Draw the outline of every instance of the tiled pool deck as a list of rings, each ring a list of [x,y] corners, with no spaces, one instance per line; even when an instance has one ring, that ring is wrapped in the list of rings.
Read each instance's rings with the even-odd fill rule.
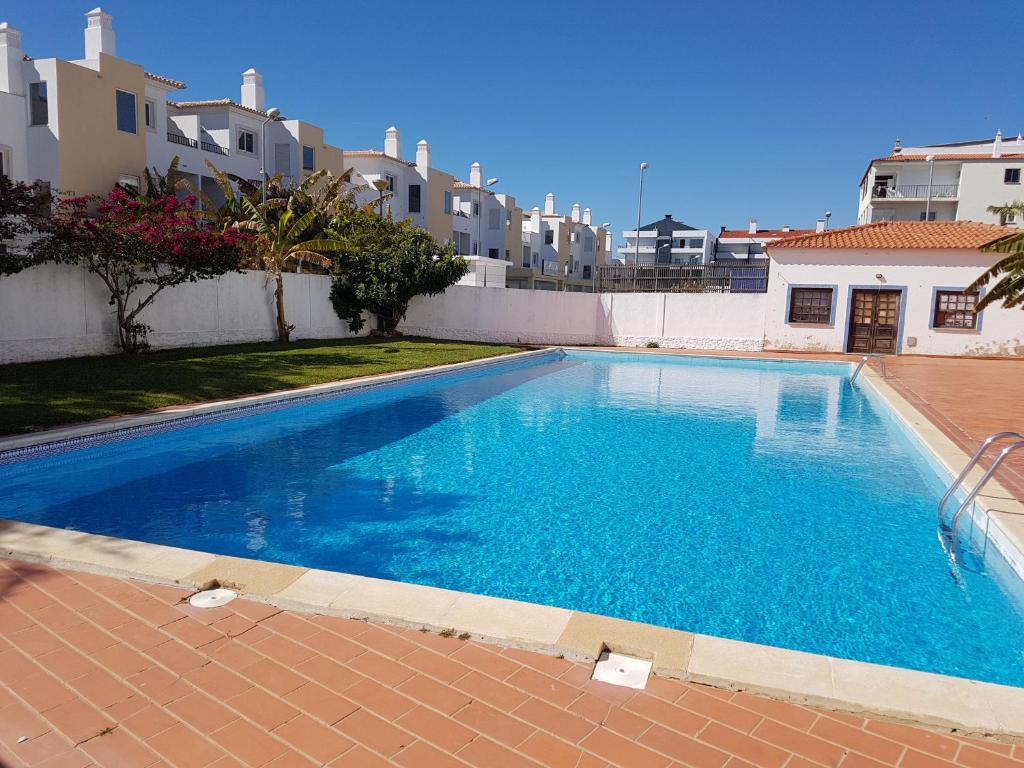
[[[58,569],[12,560],[0,560],[0,763],[5,765],[144,767],[313,766],[444,768],[451,766],[581,768],[622,767],[763,768],[940,768],[1024,768],[1024,747],[947,735],[890,722],[841,714],[655,677],[643,693],[589,681],[590,667],[554,657],[356,620],[289,612],[241,599],[219,609],[199,610],[180,603],[184,589]]]
[[[979,740],[656,677],[642,693],[590,682],[590,666],[541,654],[358,620],[285,611],[242,599],[225,608],[202,612],[178,603],[188,590],[0,558],[0,766],[307,766],[525,766],[572,767],[631,766],[893,768],[1024,766],[1024,746]],[[888,360],[889,383],[959,446],[969,451],[989,432],[1024,427],[1024,361],[901,358]],[[1002,472],[1000,480],[1018,498],[1024,498],[1023,457]],[[799,359],[852,359],[833,355],[792,355]]]

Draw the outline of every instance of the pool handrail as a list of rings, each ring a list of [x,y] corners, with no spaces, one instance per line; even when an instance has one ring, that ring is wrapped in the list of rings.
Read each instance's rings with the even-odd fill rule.
[[[979,461],[990,446],[995,442],[1011,438],[1020,441],[1024,441],[1024,434],[1013,431],[1003,431],[992,434],[983,441],[955,480],[949,487],[939,503],[937,510],[938,525],[942,528],[944,524],[944,509],[949,500],[959,488],[969,473]]]
[[[955,513],[951,522],[949,535],[954,547],[958,547],[958,539],[957,534],[959,521],[964,512],[970,507],[976,497],[1004,460],[1014,451],[1024,447],[1024,439],[1020,439],[1003,448],[995,459]]]
[[[888,378],[885,365],[885,355],[870,353],[872,354],[865,354],[857,365],[850,379],[851,386],[855,382],[861,370],[869,360],[871,358],[879,359],[881,366],[882,379]]]

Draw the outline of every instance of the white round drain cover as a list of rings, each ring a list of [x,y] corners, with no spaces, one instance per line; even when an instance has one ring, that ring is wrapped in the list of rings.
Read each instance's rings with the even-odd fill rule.
[[[232,590],[224,588],[217,588],[196,593],[189,598],[189,604],[198,608],[212,608],[224,605],[232,601],[237,597],[237,593]]]

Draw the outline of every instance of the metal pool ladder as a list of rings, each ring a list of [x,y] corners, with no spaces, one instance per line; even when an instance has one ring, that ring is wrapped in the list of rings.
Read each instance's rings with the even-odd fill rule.
[[[947,534],[947,538],[955,552],[958,547],[957,532],[960,518],[970,506],[1004,460],[1014,451],[1024,447],[1024,434],[1011,431],[994,433],[984,440],[953,483],[949,487],[939,503],[937,512],[939,528]],[[954,515],[948,528],[945,526],[944,517],[945,506],[961,485],[969,473],[979,461],[991,445],[1006,440],[1013,440],[1013,442],[1003,448],[980,479],[970,491]]]
[[[862,368],[866,365],[870,358],[874,358],[880,361],[882,375],[883,379],[887,377],[885,362],[885,356],[878,354],[865,354],[857,365],[850,379],[850,383],[853,384],[856,380]]]

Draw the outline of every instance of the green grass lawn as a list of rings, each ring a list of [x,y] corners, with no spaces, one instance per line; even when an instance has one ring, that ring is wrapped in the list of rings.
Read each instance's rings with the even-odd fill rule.
[[[162,351],[136,356],[119,355],[0,365],[0,434],[24,433],[58,425],[189,403],[249,395],[370,375],[466,361],[519,351],[524,347],[464,342],[443,342],[405,337],[401,339],[302,340],[287,344],[263,343]]]

